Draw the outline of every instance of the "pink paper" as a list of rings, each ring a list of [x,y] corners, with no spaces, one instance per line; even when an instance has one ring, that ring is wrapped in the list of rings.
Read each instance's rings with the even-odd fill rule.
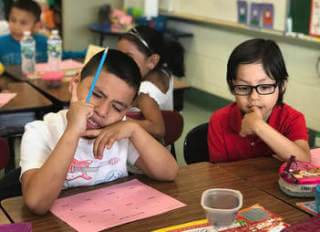
[[[144,184],[137,180],[132,180],[127,182],[87,192],[74,195],[56,200],[51,210],[52,213],[78,231],[92,232],[110,228],[119,225],[160,214],[178,208],[185,206],[185,204]]]
[[[64,70],[81,69],[83,65],[81,62],[75,61],[71,59],[67,59],[69,60],[63,60],[61,63],[61,69]],[[36,65],[36,70],[41,73],[49,71],[48,67],[48,63],[39,63],[37,64]]]
[[[311,164],[316,166],[319,167],[320,167],[320,148],[314,148],[316,149],[312,149],[310,150],[311,156]]]
[[[0,93],[0,107],[4,106],[6,104],[12,99],[16,96],[16,93]]]

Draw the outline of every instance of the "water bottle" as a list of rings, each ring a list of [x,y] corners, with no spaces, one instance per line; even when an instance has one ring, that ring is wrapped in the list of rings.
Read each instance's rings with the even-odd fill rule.
[[[48,61],[48,66],[49,70],[47,71],[60,71],[62,48],[62,41],[59,35],[59,34],[58,30],[52,30],[51,35],[48,39],[47,43]]]
[[[35,71],[35,54],[36,56],[35,49],[35,42],[32,36],[30,31],[24,31],[24,35],[20,43],[21,49],[21,66],[22,72],[23,74],[34,73]]]

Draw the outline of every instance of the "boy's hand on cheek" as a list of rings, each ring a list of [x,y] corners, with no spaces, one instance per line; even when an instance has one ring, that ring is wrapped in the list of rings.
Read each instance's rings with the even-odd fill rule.
[[[241,127],[240,133],[239,133],[241,137],[245,137],[248,135],[256,134],[255,133],[254,131],[256,123],[263,121],[262,113],[260,109],[259,108],[254,106],[255,107],[252,107],[250,112],[246,113],[243,117]]]
[[[113,124],[101,130],[100,134],[99,134],[94,143],[93,154],[94,152],[94,157],[97,159],[102,159],[103,157],[103,153],[105,149],[111,149],[113,144],[117,141],[126,138],[130,138],[134,130],[135,123],[131,122],[121,121]]]
[[[72,95],[70,103],[70,107],[68,112],[67,114],[67,118],[68,122],[67,129],[71,130],[75,132],[80,136],[82,136],[85,134],[87,126],[87,121],[93,114],[94,106],[91,104],[79,100],[77,96],[77,88],[75,87],[73,88],[72,89]]]
[[[103,129],[89,129],[85,131],[83,135],[85,137],[91,138],[92,139],[97,137],[101,133]]]

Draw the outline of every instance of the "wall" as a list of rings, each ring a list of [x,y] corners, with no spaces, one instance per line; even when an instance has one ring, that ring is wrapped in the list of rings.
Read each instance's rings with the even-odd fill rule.
[[[237,0],[201,0],[197,1],[193,0],[160,0],[159,9],[164,10],[186,14],[190,14],[196,16],[203,16],[207,17],[226,21],[236,23],[238,18],[237,7]],[[272,3],[274,7],[274,29],[278,31],[284,31],[287,12],[287,0],[246,0],[248,4],[248,17],[250,14],[250,5],[252,2],[257,3]]]
[[[64,37],[63,40],[65,49],[74,50],[78,50],[82,49],[87,48],[89,44],[93,43],[98,44],[98,34],[91,33],[88,28],[88,24],[98,21],[98,15],[99,7],[104,4],[110,4],[114,8],[122,8],[123,4],[123,0],[103,0],[105,1],[97,0],[62,0],[63,22],[63,33]]]
[[[258,36],[254,32],[249,33],[241,30],[237,31],[211,25],[182,22],[171,20],[168,25],[171,28],[179,28],[179,30],[192,32],[195,37],[188,39],[180,39],[186,51],[185,57],[186,65],[186,81],[194,87],[227,99],[233,99],[233,96],[229,93],[226,81],[226,66],[228,58],[233,48],[243,41]],[[290,76],[287,91],[285,95],[285,102],[291,105],[298,110],[304,113],[306,117],[308,127],[320,131],[320,79],[317,74],[315,69],[316,61],[320,53],[320,45],[312,47],[308,46],[295,45],[295,43],[291,43],[284,39],[278,38],[277,41],[283,53],[287,67]],[[272,35],[267,35],[263,34],[265,38],[272,38]]]

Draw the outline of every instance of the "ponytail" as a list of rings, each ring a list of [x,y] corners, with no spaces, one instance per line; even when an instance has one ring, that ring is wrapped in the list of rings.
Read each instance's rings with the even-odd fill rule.
[[[178,77],[183,77],[185,72],[184,67],[184,49],[180,43],[174,38],[169,36],[165,36],[160,32],[148,26],[141,25],[132,29],[127,33],[121,36],[120,39],[125,39],[135,43],[139,51],[140,51],[148,57],[155,53],[159,55],[160,59],[158,64],[154,69],[165,69],[169,72]]]
[[[159,65],[163,65],[165,62],[167,65],[167,69],[174,75],[178,77],[182,77],[185,75],[184,60],[184,49],[180,43],[175,39],[171,37],[165,35],[164,39],[163,48],[160,55],[160,60]],[[163,62],[160,61],[163,60]]]

